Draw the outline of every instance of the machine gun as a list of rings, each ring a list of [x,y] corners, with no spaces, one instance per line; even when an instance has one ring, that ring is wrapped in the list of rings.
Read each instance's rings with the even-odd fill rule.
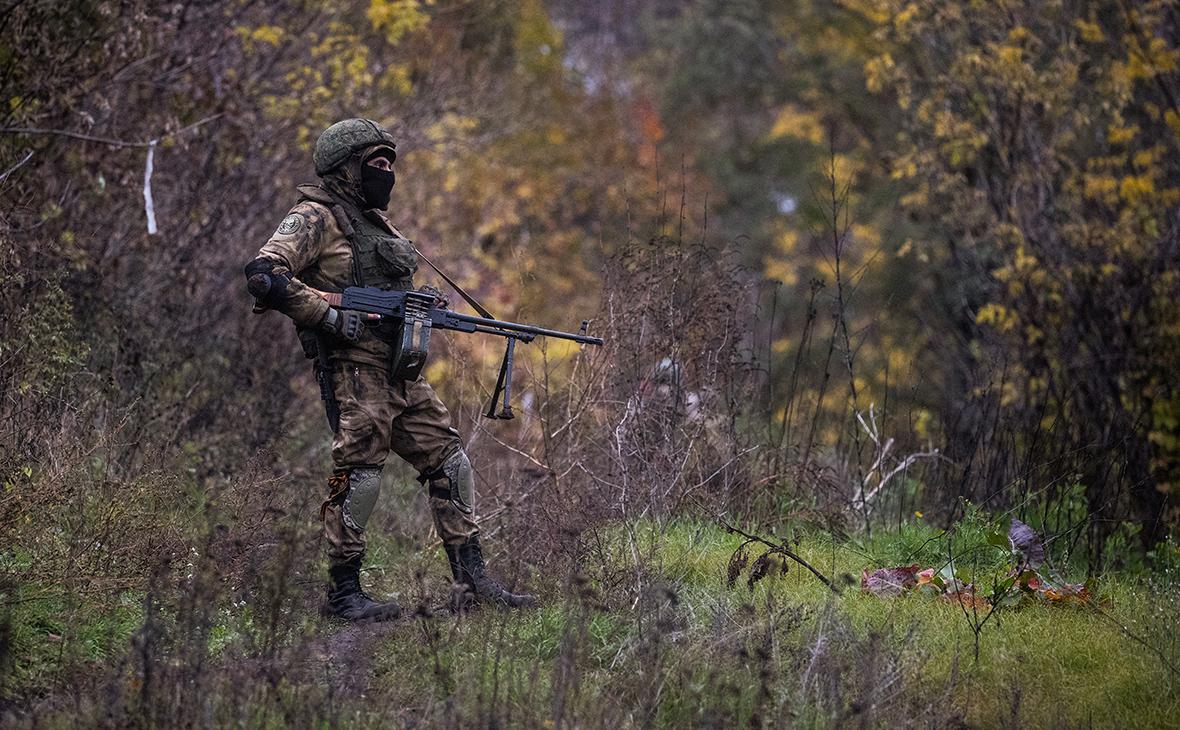
[[[514,349],[517,341],[527,343],[538,337],[562,339],[601,347],[604,339],[587,335],[588,321],[583,321],[580,333],[571,333],[495,319],[489,316],[471,316],[440,307],[434,294],[415,291],[391,291],[362,287],[347,287],[340,295],[332,294],[329,301],[342,309],[353,310],[379,316],[378,335],[392,343],[394,347],[391,370],[394,378],[409,380],[417,378],[426,362],[431,331],[437,329],[496,335],[507,339],[506,349],[495,388],[485,417],[511,420],[514,416],[510,403]]]

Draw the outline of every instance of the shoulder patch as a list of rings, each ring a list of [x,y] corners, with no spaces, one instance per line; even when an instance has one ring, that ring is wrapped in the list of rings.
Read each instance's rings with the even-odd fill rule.
[[[306,220],[303,215],[296,213],[291,213],[282,220],[275,232],[280,235],[290,235],[295,233],[302,229]]]

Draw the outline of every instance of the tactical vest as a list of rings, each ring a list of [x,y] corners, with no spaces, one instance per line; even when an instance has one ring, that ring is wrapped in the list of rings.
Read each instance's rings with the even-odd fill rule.
[[[378,288],[385,290],[409,290],[413,288],[412,278],[417,269],[417,257],[411,243],[379,217],[366,215],[354,204],[338,198],[323,188],[313,185],[302,185],[297,188],[301,195],[301,200],[309,200],[327,206],[347,239],[352,252],[352,285]]]

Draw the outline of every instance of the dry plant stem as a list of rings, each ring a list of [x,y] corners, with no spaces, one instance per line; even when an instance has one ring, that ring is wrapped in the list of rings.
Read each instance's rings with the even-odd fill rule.
[[[896,475],[907,473],[912,465],[920,460],[941,458],[940,451],[936,448],[929,451],[912,453],[899,461],[891,470],[886,471],[886,462],[895,443],[894,438],[888,438],[883,442],[877,422],[874,404],[870,404],[868,422],[860,411],[856,412],[856,418],[875,448],[876,455],[872,464],[863,477],[859,499],[853,503],[853,508],[861,510],[867,522],[872,513],[871,503],[889,484]],[[869,481],[875,473],[878,477],[877,484],[870,489]]]
[[[829,130],[829,167],[828,171],[830,228],[832,238],[837,299],[836,306],[836,328],[841,337],[844,351],[844,363],[848,374],[849,392],[853,412],[859,412],[859,397],[854,370],[854,350],[851,343],[847,319],[848,301],[845,292],[845,278],[842,271],[843,255],[847,244],[850,227],[848,204],[851,182],[846,183],[842,191],[838,187],[835,152],[834,130]],[[871,527],[865,494],[866,478],[861,461],[862,446],[859,431],[852,429],[857,474],[860,485],[859,500],[866,533],[871,534]],[[840,224],[841,212],[844,217],[843,229]]]
[[[730,533],[742,536],[749,542],[755,542],[765,546],[775,553],[780,554],[792,560],[808,570],[835,594],[841,593],[833,582],[814,567],[784,545],[773,542],[761,537],[749,533],[731,524],[718,515],[715,520]]]
[[[0,173],[0,182],[5,179],[15,171],[25,164],[32,158],[34,154],[33,150],[29,150],[22,159],[2,173]]]

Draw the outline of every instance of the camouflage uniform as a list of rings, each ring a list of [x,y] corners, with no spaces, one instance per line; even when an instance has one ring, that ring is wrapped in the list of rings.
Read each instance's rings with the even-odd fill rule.
[[[331,449],[335,473],[330,481],[330,494],[322,509],[330,562],[338,564],[364,555],[364,525],[375,501],[381,467],[391,451],[410,463],[426,483],[451,460],[466,460],[457,431],[452,427],[449,413],[423,377],[412,382],[390,380],[389,371],[393,348],[373,328],[364,328],[357,342],[320,336],[315,345],[328,344],[332,384],[340,411]],[[328,311],[328,302],[315,291],[338,292],[357,283],[352,247],[340,224],[332,209],[334,205],[347,216],[358,213],[334,202],[328,190],[318,186],[299,186],[301,198],[259,252],[259,257],[271,259],[293,276],[285,311],[301,329],[301,340],[311,343],[311,334]],[[373,278],[386,285],[381,288],[410,289],[416,265],[410,244],[377,211],[369,211],[364,221],[388,237],[377,245],[383,272],[365,277],[367,286]],[[438,533],[445,543],[457,544],[479,533],[472,515],[470,482],[455,500],[432,495],[430,500]],[[359,482],[360,496],[349,499],[350,481],[355,492]]]
[[[321,514],[331,570],[354,577],[365,554],[365,527],[378,496],[381,469],[391,450],[414,466],[427,490],[436,528],[447,550],[457,582],[478,588],[471,562],[483,573],[474,509],[473,471],[447,410],[426,380],[402,381],[389,377],[393,348],[377,327],[359,327],[354,339],[346,338],[327,325],[341,316],[323,295],[359,285],[390,290],[410,290],[418,261],[413,246],[376,207],[369,207],[362,187],[363,165],[380,150],[392,161],[395,146],[389,134],[369,120],[346,120],[327,129],[316,144],[315,163],[322,184],[298,186],[300,201],[292,207],[246,272],[260,309],[276,308],[294,320],[307,355],[321,362],[319,377],[329,377],[339,414],[328,411],[333,428],[332,457],[334,468]],[[256,290],[259,273],[267,277],[267,286]],[[490,598],[514,605],[498,594]]]

